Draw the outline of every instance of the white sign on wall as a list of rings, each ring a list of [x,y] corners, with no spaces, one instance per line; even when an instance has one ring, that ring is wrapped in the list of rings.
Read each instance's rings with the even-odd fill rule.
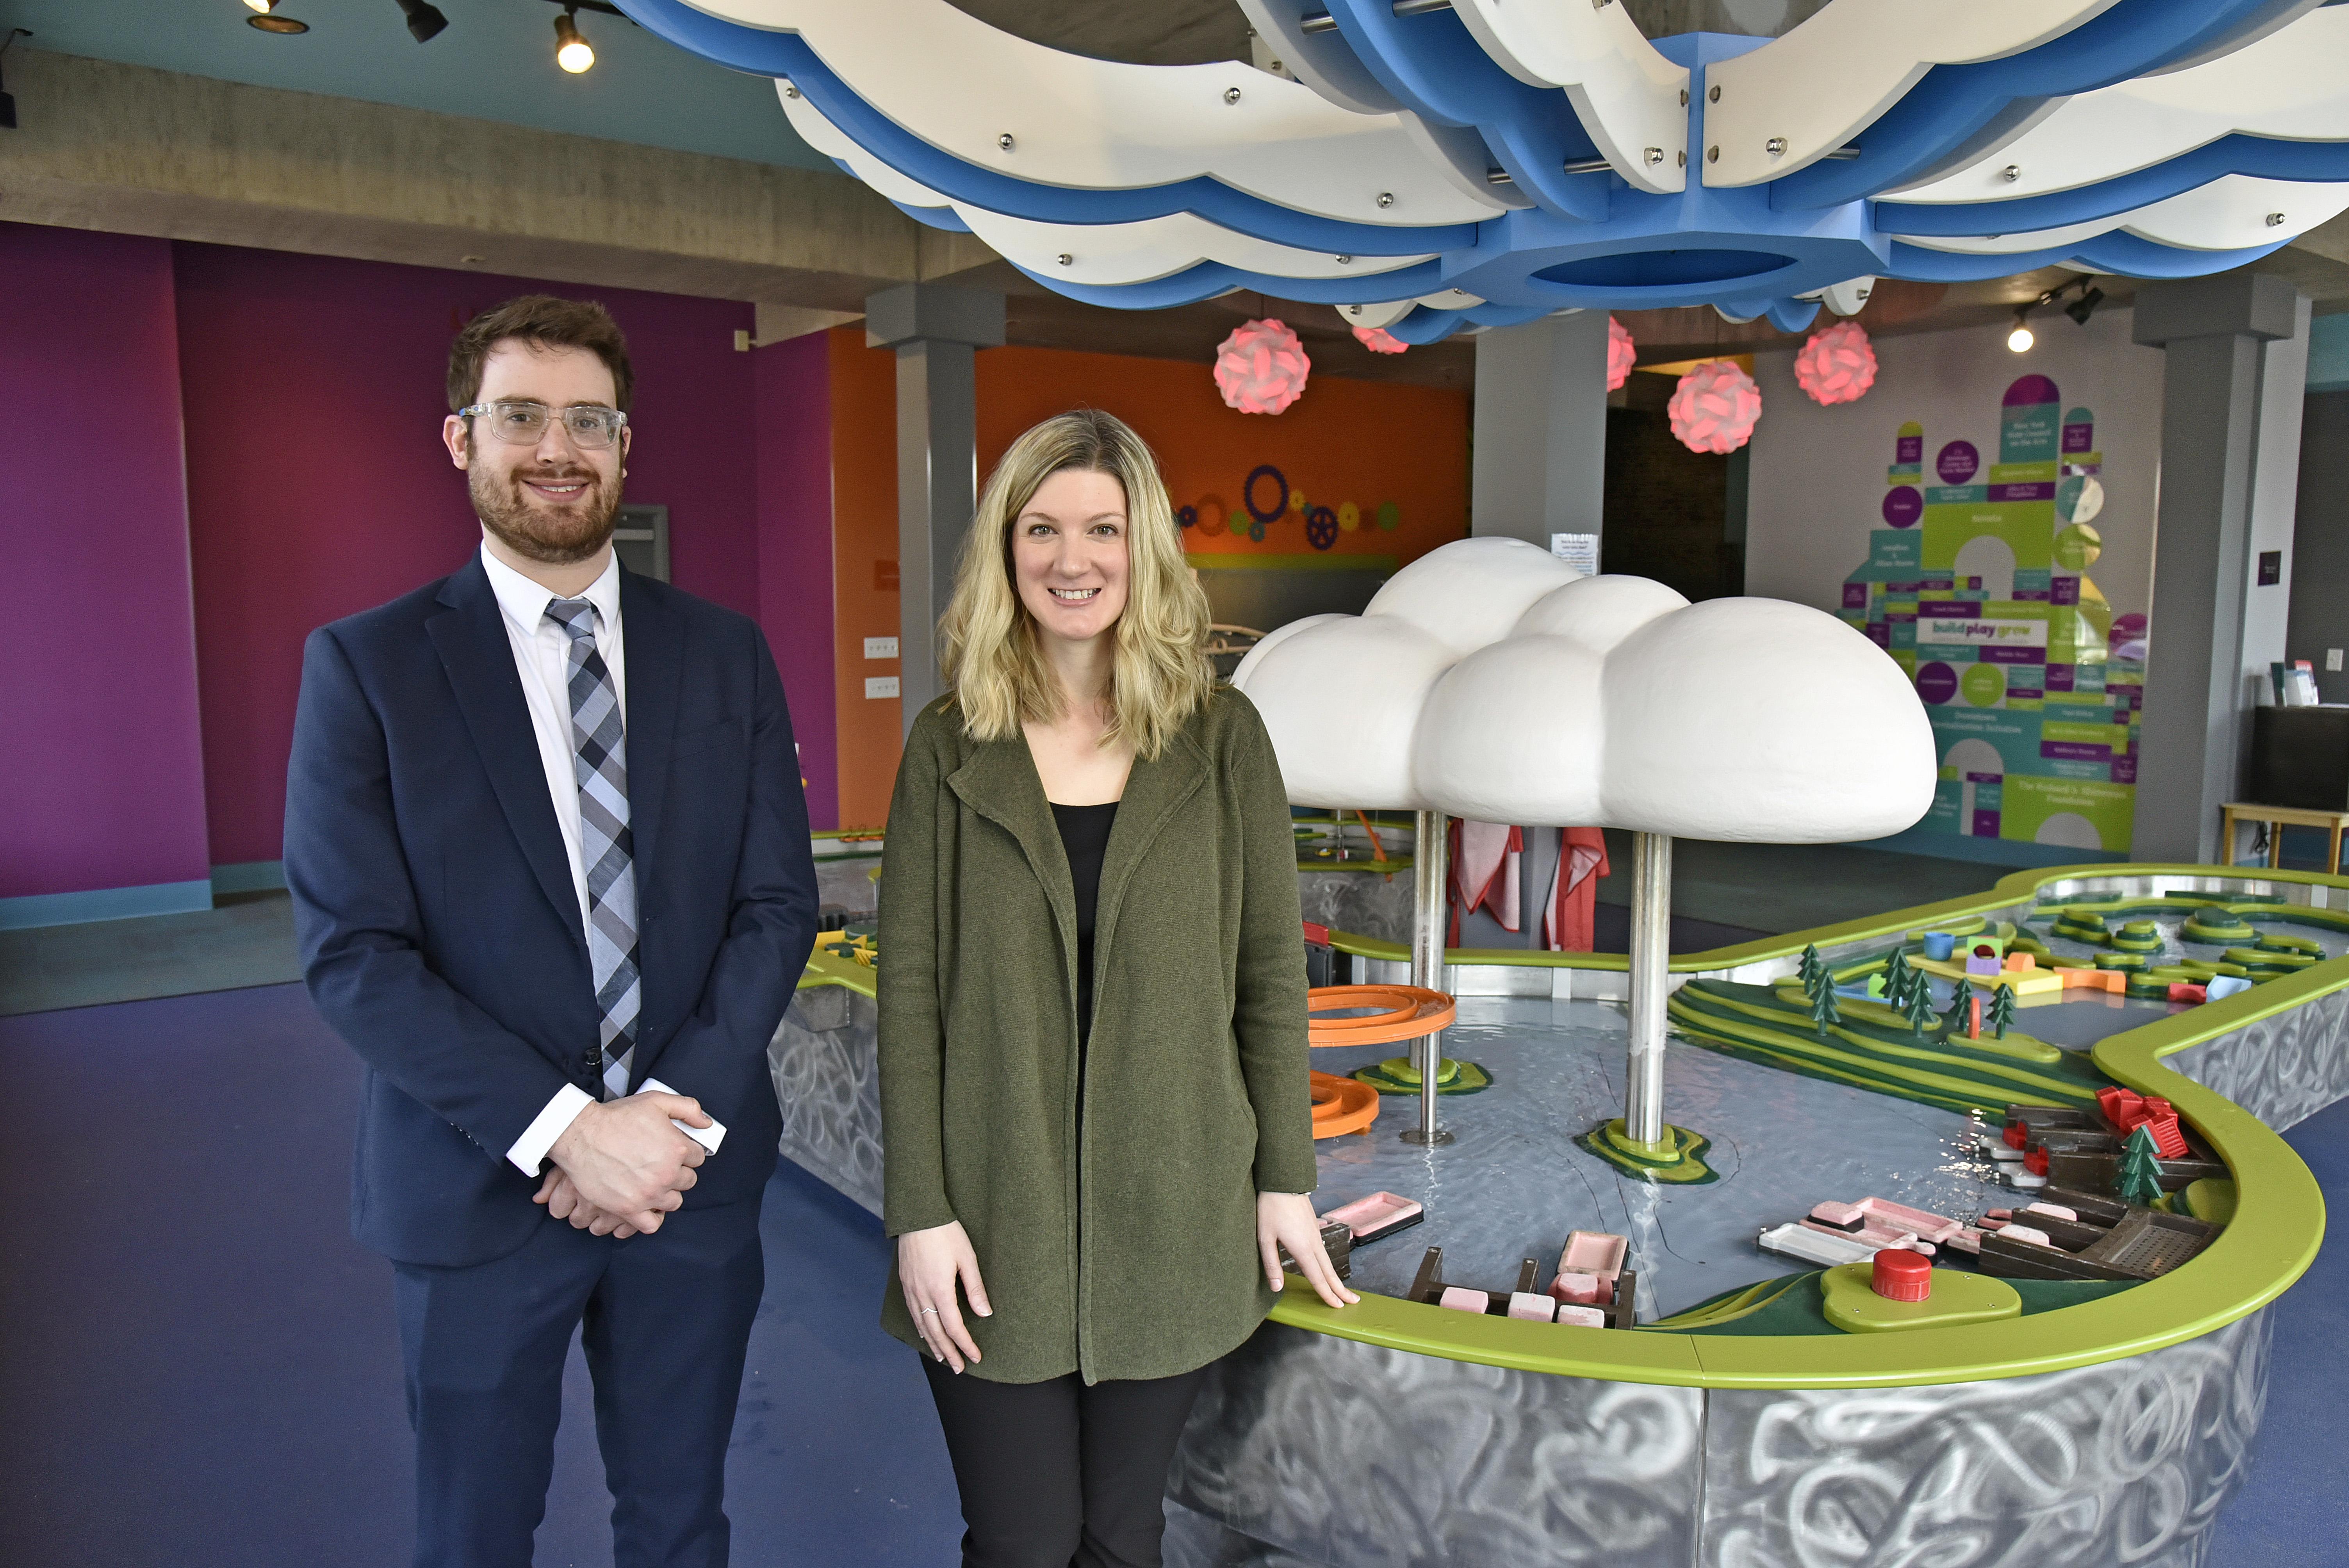
[[[1599,535],[1593,533],[1560,533],[1550,534],[1550,552],[1582,576],[1599,575]]]

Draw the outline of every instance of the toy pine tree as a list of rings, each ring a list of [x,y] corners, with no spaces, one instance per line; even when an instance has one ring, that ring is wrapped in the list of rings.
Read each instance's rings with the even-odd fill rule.
[[[1995,1037],[2002,1039],[2013,1023],[2016,1006],[2015,995],[2010,985],[2002,982],[1996,988],[1986,1010],[1985,1022],[1993,1031]]]
[[[1906,959],[1904,949],[1896,947],[1888,959],[1884,972],[1885,994],[1888,1003],[1897,1009],[1906,1009],[1911,984],[1915,976]]]
[[[1929,990],[1921,975],[1911,975],[1907,1002],[1902,1009],[1903,1016],[1911,1026],[1912,1032],[1921,1036],[1934,1018]]]
[[[2119,1159],[2118,1192],[2125,1202],[2149,1207],[2161,1196],[2157,1148],[2149,1129],[2141,1123],[2128,1137]]]
[[[1841,1017],[1832,983],[1822,983],[1811,994],[1811,1016],[1817,1031],[1824,1038],[1830,1027],[1840,1023]]]
[[[1816,978],[1826,968],[1815,944],[1806,944],[1801,954],[1798,970],[1798,975],[1807,992],[1815,990]]]
[[[1953,984],[1951,1005],[1944,1014],[1944,1019],[1952,1034],[1963,1034],[1970,1025],[1973,997],[1972,988],[1965,979],[1961,978]]]

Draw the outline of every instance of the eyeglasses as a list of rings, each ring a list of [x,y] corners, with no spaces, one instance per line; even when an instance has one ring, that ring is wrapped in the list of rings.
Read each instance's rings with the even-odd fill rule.
[[[498,401],[470,406],[456,411],[460,418],[484,417],[491,434],[505,443],[535,445],[543,438],[551,418],[559,416],[574,444],[584,449],[605,449],[614,444],[626,422],[626,414],[610,407],[578,404],[556,411],[541,403],[526,401]]]

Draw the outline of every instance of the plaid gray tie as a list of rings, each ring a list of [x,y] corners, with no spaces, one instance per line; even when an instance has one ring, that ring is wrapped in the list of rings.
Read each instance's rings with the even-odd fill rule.
[[[633,871],[624,727],[611,676],[595,644],[595,608],[589,601],[554,599],[544,613],[571,636],[568,685],[581,826],[581,852],[588,890],[587,934],[601,1025],[598,1059],[605,1099],[626,1096],[640,1005],[636,920],[636,890]]]

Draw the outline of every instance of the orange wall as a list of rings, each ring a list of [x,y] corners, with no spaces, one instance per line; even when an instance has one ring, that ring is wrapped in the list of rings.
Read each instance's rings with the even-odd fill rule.
[[[893,699],[867,699],[864,678],[899,674],[899,660],[865,660],[864,639],[899,634],[899,597],[895,584],[898,555],[895,420],[895,357],[892,351],[866,349],[861,325],[834,329],[830,335],[833,410],[833,506],[839,810],[842,830],[879,826],[885,818],[902,739],[901,703]]]
[[[1050,349],[999,347],[977,356],[978,457],[982,478],[1020,432],[1041,419],[1081,405],[1103,408],[1130,423],[1158,452],[1175,506],[1197,508],[1203,524],[1185,532],[1192,553],[1319,554],[1307,540],[1305,504],[1357,518],[1327,552],[1409,561],[1467,532],[1469,407],[1466,392],[1322,377],[1310,379],[1301,398],[1279,417],[1241,415],[1223,404],[1206,365]],[[864,697],[864,676],[897,673],[897,664],[863,659],[863,638],[897,634],[897,594],[873,588],[874,563],[896,559],[893,354],[864,347],[861,326],[833,331],[834,514],[841,822],[843,827],[883,820],[900,745],[900,704]],[[1252,541],[1242,489],[1256,468],[1276,467],[1291,490],[1291,508]],[[1265,478],[1254,491],[1259,511],[1271,508],[1279,487]],[[1380,526],[1381,507],[1391,504],[1392,528]]]

